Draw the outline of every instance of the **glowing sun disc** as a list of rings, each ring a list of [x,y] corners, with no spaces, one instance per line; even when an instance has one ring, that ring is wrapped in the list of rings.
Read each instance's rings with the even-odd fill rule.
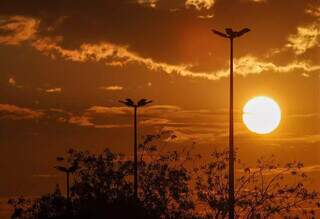
[[[247,128],[251,131],[258,134],[266,134],[270,133],[276,129],[279,125],[281,120],[281,110],[278,104],[272,99],[268,97],[262,96],[258,96],[248,101],[245,105],[243,109],[243,121]]]

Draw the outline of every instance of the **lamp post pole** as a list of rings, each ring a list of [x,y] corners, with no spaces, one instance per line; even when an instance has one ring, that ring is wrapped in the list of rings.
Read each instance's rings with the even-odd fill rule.
[[[151,100],[143,99],[142,99],[135,104],[134,101],[128,98],[124,100],[122,101],[123,100],[118,101],[129,107],[134,108],[134,166],[134,197],[137,201],[138,197],[138,153],[137,134],[137,112],[139,107],[143,107],[152,102]]]
[[[234,171],[234,163],[235,159],[234,148],[234,112],[233,114],[234,106],[234,72],[233,57],[234,52],[233,48],[234,42],[234,38],[240,37],[246,33],[250,31],[250,29],[246,28],[245,28],[240,31],[234,31],[230,28],[226,28],[225,31],[227,33],[223,33],[216,30],[212,30],[213,32],[214,33],[222,37],[227,38],[230,40],[230,83],[229,116],[229,171],[228,186],[229,184],[228,191],[228,195],[229,215],[229,219],[234,219],[235,215],[235,204],[234,183],[235,174]]]
[[[234,117],[233,110],[233,106],[234,100],[233,102],[234,96],[233,98],[234,92],[234,84],[233,59],[233,38],[230,38],[230,100],[229,105],[230,109],[229,110],[229,148],[229,180],[229,206],[230,204],[229,213],[229,218],[234,218],[234,204],[235,200],[234,193],[234,162],[235,158],[234,153],[234,120],[233,115]]]
[[[70,174],[72,174],[78,170],[79,168],[77,163],[72,164],[74,165],[68,167],[66,166],[57,166],[55,167],[57,170],[66,174],[66,187],[67,198],[68,202],[70,199]],[[59,157],[60,160],[57,161],[62,161]]]
[[[137,140],[137,112],[138,106],[135,106],[134,109],[134,197],[137,198],[138,196],[138,166],[137,161],[138,157]]]

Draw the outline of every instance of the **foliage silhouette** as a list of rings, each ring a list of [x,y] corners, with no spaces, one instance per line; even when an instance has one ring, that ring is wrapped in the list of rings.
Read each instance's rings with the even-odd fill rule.
[[[71,166],[76,162],[78,170],[74,173],[74,177],[69,200],[62,195],[58,186],[53,193],[41,197],[33,201],[22,198],[9,200],[10,204],[15,208],[11,218],[18,219],[70,219],[135,218],[192,218],[196,219],[213,218],[226,218],[228,214],[228,151],[213,152],[209,163],[199,155],[192,154],[193,148],[185,148],[181,151],[168,151],[158,145],[177,137],[168,132],[164,132],[157,135],[147,135],[144,140],[139,146],[140,157],[139,162],[139,183],[138,200],[134,199],[132,182],[133,174],[133,163],[131,158],[111,151],[107,149],[99,155],[73,150],[69,150],[64,160]],[[269,159],[259,159],[255,168],[244,167],[239,161],[237,173],[235,201],[235,207],[237,218],[272,218],[276,216],[284,216],[293,215],[298,213],[313,216],[314,210],[305,211],[306,205],[310,209],[318,201],[318,193],[307,190],[303,183],[307,177],[302,171],[302,164],[298,162],[289,163],[282,167],[275,165],[274,158]],[[196,165],[205,162],[203,166]]]
[[[235,212],[237,218],[282,218],[298,213],[301,215],[313,217],[315,213],[314,209],[320,206],[317,204],[318,196],[316,192],[307,190],[303,183],[308,176],[302,170],[303,164],[296,161],[288,163],[282,166],[276,163],[273,156],[269,159],[259,159],[255,168],[244,167],[238,159],[238,166],[243,167],[237,171],[238,177],[235,184]],[[228,165],[228,152],[214,152],[211,156],[212,158],[210,162],[200,168],[196,182],[196,190],[198,195],[199,201],[207,207],[206,216],[213,218],[226,218],[228,211]],[[312,210],[307,211],[307,207]]]

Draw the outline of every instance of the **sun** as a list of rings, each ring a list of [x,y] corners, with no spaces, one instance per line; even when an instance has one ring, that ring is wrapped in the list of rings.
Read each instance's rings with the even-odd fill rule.
[[[246,125],[249,130],[255,133],[260,134],[266,134],[270,133],[276,129],[279,125],[281,120],[281,110],[278,104],[272,99],[268,97],[264,96],[259,96],[253,98],[246,103],[243,109],[243,116],[242,114],[244,124]]]

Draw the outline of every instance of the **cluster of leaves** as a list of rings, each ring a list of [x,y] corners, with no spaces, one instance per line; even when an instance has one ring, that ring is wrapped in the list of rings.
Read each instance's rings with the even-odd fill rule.
[[[140,155],[139,164],[139,182],[138,201],[133,196],[133,187],[132,183],[133,169],[132,159],[123,155],[114,153],[108,149],[98,155],[70,149],[66,158],[58,158],[59,162],[64,161],[71,167],[76,166],[71,187],[71,195],[69,199],[65,198],[61,193],[59,187],[52,193],[33,201],[21,198],[8,201],[15,208],[12,218],[17,219],[49,219],[75,218],[79,219],[122,218],[226,218],[228,214],[228,152],[213,152],[209,163],[196,168],[194,163],[200,163],[201,156],[192,154],[191,150],[171,151],[162,150],[158,144],[177,137],[166,132],[158,135],[147,135],[139,148]],[[237,218],[268,218],[276,216],[287,216],[299,210],[306,215],[313,215],[314,211],[305,211],[307,205],[312,206],[318,199],[318,193],[308,191],[303,183],[306,176],[301,170],[303,166],[298,162],[289,163],[282,167],[274,164],[274,160],[260,159],[255,168],[244,167],[239,161],[237,166],[242,168],[237,170],[235,201]]]
[[[68,218],[68,208],[67,210],[69,204],[66,198],[62,195],[60,190],[57,185],[53,193],[45,195],[38,199],[33,202],[30,200],[24,198],[10,199],[8,203],[14,207],[14,211],[11,218],[32,219],[38,218],[41,219],[48,218],[61,219]]]

